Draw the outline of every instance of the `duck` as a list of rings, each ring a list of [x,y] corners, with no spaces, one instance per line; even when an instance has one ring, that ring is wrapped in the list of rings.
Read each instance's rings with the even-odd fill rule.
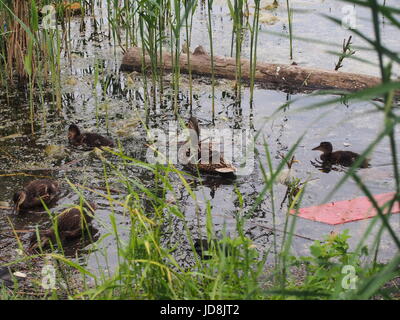
[[[114,147],[114,142],[110,139],[99,134],[86,132],[82,133],[79,128],[76,124],[70,124],[68,131],[68,137],[69,143],[75,146],[85,146],[91,148],[95,148],[95,147],[99,148],[104,146],[107,147]]]
[[[13,196],[13,212],[18,213],[24,211],[41,207],[43,208],[42,201],[48,206],[54,202],[57,198],[60,192],[60,190],[58,182],[53,180],[47,179],[37,179],[39,180],[34,180],[25,185],[22,190],[16,192]]]
[[[76,206],[66,209],[56,216],[56,223],[59,237],[62,244],[67,240],[74,239],[82,236],[93,219],[94,213],[95,215],[96,205],[92,202],[88,202],[80,206]],[[55,226],[54,226],[46,230],[39,231],[40,241],[40,245],[35,231],[32,235],[31,234],[29,251],[33,251],[41,246],[42,248],[46,248],[50,246],[50,243],[57,244]]]
[[[326,141],[320,143],[320,145],[311,150],[317,151],[317,150],[322,152],[320,158],[324,164],[330,164],[341,165],[345,167],[349,167],[353,165],[357,160],[360,156],[360,154],[350,151],[333,151],[333,147],[331,143]],[[361,168],[369,168],[369,160],[365,158],[359,166]]]
[[[191,156],[190,153],[185,154],[190,157],[188,162],[187,162],[186,166],[193,170],[197,171],[197,168],[200,172],[212,174],[227,175],[234,175],[237,170],[234,166],[226,161],[223,156],[219,151],[213,149],[212,145],[213,144],[209,143],[209,159],[208,163],[202,163],[201,158],[202,142],[199,140],[200,136],[200,129],[197,118],[191,116],[186,127],[191,130],[190,135],[192,136],[188,139],[198,143],[197,146],[197,152]],[[218,161],[215,160],[218,159]]]

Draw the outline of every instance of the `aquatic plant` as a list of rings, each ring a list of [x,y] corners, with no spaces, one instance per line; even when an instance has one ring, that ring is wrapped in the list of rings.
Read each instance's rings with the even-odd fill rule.
[[[290,0],[286,0],[287,10],[288,19],[289,33],[289,50],[290,48],[289,55],[290,59],[293,60],[293,23],[292,25],[293,17],[293,11],[291,7],[290,6]]]
[[[352,36],[349,36],[346,43],[346,39],[343,40],[343,43],[342,52],[339,57],[338,61],[335,66],[335,69],[336,71],[343,67],[343,60],[348,57],[355,54],[357,52],[351,49],[351,44]]]

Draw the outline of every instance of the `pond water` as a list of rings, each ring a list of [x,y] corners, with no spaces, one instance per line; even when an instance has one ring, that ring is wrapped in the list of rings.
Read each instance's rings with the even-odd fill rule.
[[[92,153],[75,150],[68,145],[67,128],[71,122],[75,122],[87,130],[107,134],[122,144],[126,154],[139,160],[146,161],[146,133],[139,120],[144,117],[143,82],[140,75],[120,73],[118,69],[122,58],[122,51],[108,36],[107,9],[96,7],[96,22],[93,17],[85,17],[86,29],[79,33],[80,18],[75,18],[71,25],[71,59],[63,57],[62,80],[62,110],[58,113],[49,92],[44,95],[44,104],[36,99],[35,134],[30,134],[28,92],[13,92],[1,95],[0,138],[0,230],[10,230],[10,221],[16,229],[32,229],[38,224],[42,226],[48,223],[47,215],[14,216],[6,208],[15,191],[34,176],[51,176],[60,180],[68,177],[72,182],[94,188],[105,186],[102,162]],[[274,167],[303,134],[305,134],[295,154],[297,160],[292,169],[293,176],[308,181],[302,207],[320,204],[344,175],[341,171],[322,172],[311,164],[320,154],[310,150],[322,141],[332,141],[334,148],[362,152],[383,128],[383,116],[374,112],[376,108],[372,102],[336,103],[322,109],[294,112],[298,109],[336,97],[301,94],[293,95],[283,92],[255,88],[254,103],[249,105],[249,88],[244,88],[241,106],[236,104],[233,98],[225,93],[233,91],[233,82],[218,79],[216,90],[216,128],[246,129],[254,133],[261,129],[261,135],[256,144],[264,166],[268,167],[262,137],[267,141]],[[238,177],[233,183],[214,179],[193,187],[201,209],[197,212],[193,201],[178,181],[174,181],[188,225],[193,234],[205,237],[205,204],[208,199],[211,203],[214,227],[218,233],[225,228],[229,234],[235,235],[235,185],[245,200],[245,210],[251,207],[264,185],[260,166],[257,162],[251,174]],[[341,17],[343,2],[314,0],[310,1],[292,1],[294,9],[308,9],[306,13],[294,12],[294,35],[332,42],[335,47],[294,40],[294,59],[299,65],[333,69],[337,57],[326,52],[327,48],[339,52],[344,39],[352,33],[323,18],[320,13]],[[279,209],[287,188],[278,183],[275,187],[276,225],[272,222],[271,198],[268,194],[246,223],[246,233],[260,250],[271,247],[274,234],[281,240],[287,204]],[[290,63],[288,39],[267,32],[275,32],[287,37],[287,9],[283,6],[274,11],[263,10],[262,14],[267,22],[270,14],[279,17],[273,26],[262,22],[257,56],[260,61]],[[350,230],[351,244],[355,245],[369,225],[369,219],[334,227],[298,218],[292,252],[298,255],[306,255],[313,239],[322,239],[332,231]],[[375,149],[371,157],[371,168],[359,170],[359,175],[374,194],[394,191],[394,180],[388,139],[383,140]],[[196,78],[193,85],[195,97],[192,108],[186,103],[189,89],[187,76],[182,75],[180,113],[186,119],[192,114],[199,118],[202,128],[211,128],[211,87],[208,79]],[[213,31],[215,55],[230,55],[230,34],[232,27],[228,9],[223,1],[214,1]],[[182,264],[189,263],[192,259],[181,220],[176,220],[174,228],[165,234],[165,245],[183,244],[173,253]],[[200,5],[194,17],[192,47],[203,45],[208,51],[207,11]],[[95,225],[101,236],[110,230],[108,201],[88,190],[86,196],[98,203]],[[167,99],[165,105],[150,112],[149,127],[167,129],[169,121],[173,121],[173,102]],[[351,179],[327,200],[332,201],[350,199],[361,196],[362,192]],[[0,257],[6,261],[15,256],[16,242],[11,233],[0,233]],[[377,67],[353,60],[345,60],[343,71],[380,75]],[[382,37],[386,46],[398,51],[397,29],[382,21]],[[373,35],[368,11],[356,7],[359,31]],[[112,267],[116,264],[116,247],[111,236],[100,244],[107,252],[107,264]],[[65,195],[52,210],[56,211],[78,201],[78,196],[65,184]],[[379,259],[387,260],[396,250],[388,235],[383,235]],[[152,178],[146,170],[138,168],[124,173],[129,176],[138,178],[146,185],[152,185]],[[128,237],[128,220],[117,207],[117,222],[123,237]],[[376,63],[375,52],[357,50],[356,56]],[[96,65],[101,67],[100,80],[111,84],[104,90],[99,82],[94,89]],[[95,268],[104,256],[92,255],[87,257],[89,266]],[[400,215],[392,215],[390,220],[396,232],[400,231]],[[272,114],[287,101],[292,103],[271,119]],[[365,46],[365,42],[353,34],[355,46]],[[25,244],[29,234],[21,233],[21,239]],[[170,77],[166,75],[166,89],[168,93]],[[113,197],[122,199],[124,194],[114,193]],[[400,7],[398,3],[387,1],[388,5]],[[246,38],[244,56],[248,54]],[[113,176],[116,190],[120,187]],[[96,115],[99,121],[96,129]]]

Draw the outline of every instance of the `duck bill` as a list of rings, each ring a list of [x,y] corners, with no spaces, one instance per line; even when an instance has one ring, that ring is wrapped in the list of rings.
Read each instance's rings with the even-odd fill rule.
[[[36,243],[32,244],[28,249],[29,254],[30,253],[34,253],[38,248],[38,246],[39,248],[38,243]]]
[[[31,253],[33,253],[39,250],[46,248],[49,244],[49,239],[47,236],[43,236],[39,235],[39,238],[36,238],[34,243],[32,243],[28,250]]]
[[[312,149],[313,151],[317,150],[321,150],[320,147],[321,146],[318,146]]]
[[[72,134],[74,133],[69,133],[68,135],[68,139],[69,143],[72,143],[76,135]]]

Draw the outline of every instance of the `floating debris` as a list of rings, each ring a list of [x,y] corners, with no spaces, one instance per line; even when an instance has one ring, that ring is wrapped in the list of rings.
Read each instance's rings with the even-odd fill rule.
[[[267,5],[261,8],[263,10],[273,10],[277,8],[278,8],[279,5],[277,1],[275,0],[273,2],[273,3]]]
[[[78,81],[77,79],[73,77],[70,77],[64,82],[68,85],[73,86],[77,85]]]
[[[62,4],[64,11],[72,15],[79,15],[83,13],[82,8],[79,2],[76,2],[70,3],[66,1]]]
[[[16,134],[12,134],[8,136],[2,137],[0,137],[0,141],[4,141],[12,139],[14,139],[23,137],[24,136],[20,133],[14,133]]]
[[[280,21],[279,17],[276,16],[268,13],[260,13],[259,22],[262,23],[270,25],[273,25]]]
[[[13,275],[19,278],[26,278],[27,276],[26,274],[18,271],[17,271],[13,273]]]
[[[44,151],[47,156],[49,157],[56,158],[60,158],[64,157],[65,151],[65,147],[60,145],[47,145]]]

